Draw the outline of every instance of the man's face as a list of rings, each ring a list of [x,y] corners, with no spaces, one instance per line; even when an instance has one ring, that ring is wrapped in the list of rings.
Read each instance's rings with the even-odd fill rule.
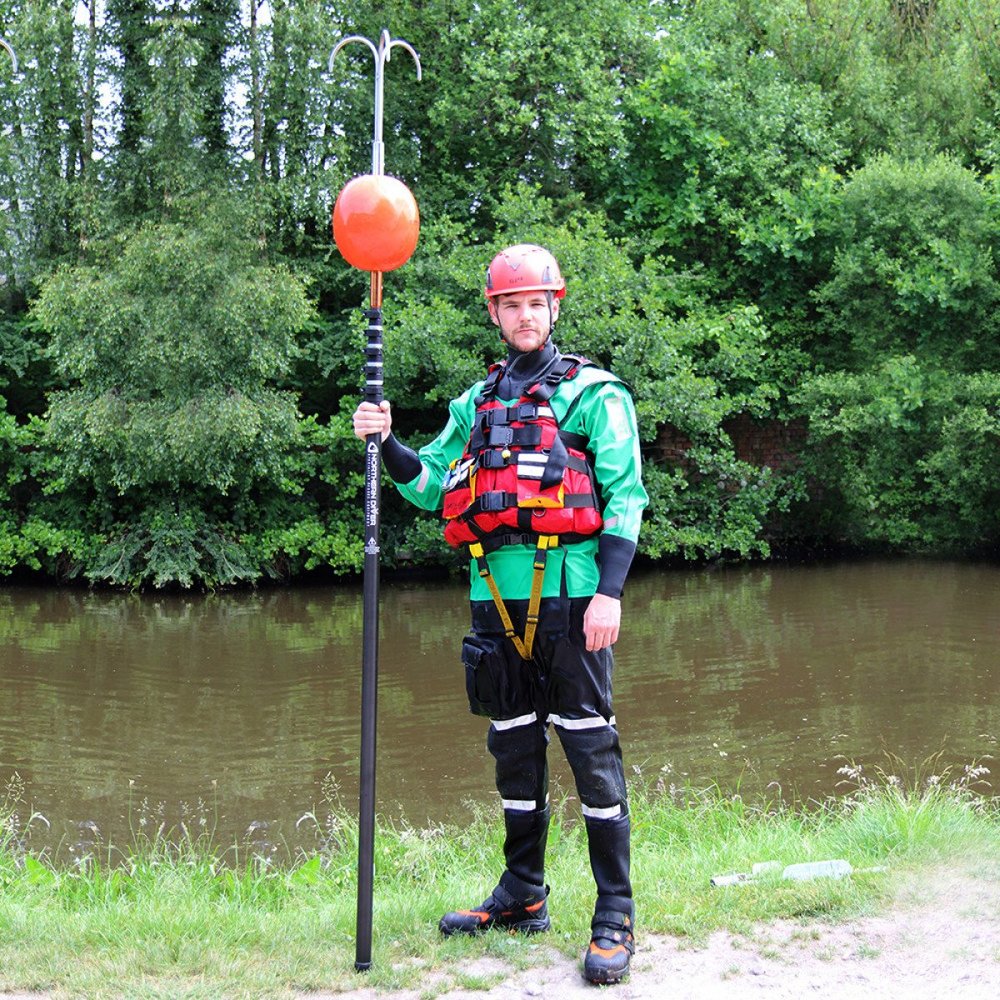
[[[499,327],[501,337],[508,346],[520,352],[529,352],[537,350],[545,344],[551,332],[550,323],[549,297],[545,291],[524,291],[501,295],[490,300],[488,306],[492,321]],[[552,297],[551,324],[556,321],[559,311],[559,299]]]

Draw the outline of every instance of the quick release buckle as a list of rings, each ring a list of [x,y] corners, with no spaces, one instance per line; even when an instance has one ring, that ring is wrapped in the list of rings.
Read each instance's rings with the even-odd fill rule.
[[[482,512],[495,513],[501,512],[506,509],[507,505],[506,493],[503,491],[491,491],[480,495],[476,501],[479,507]]]
[[[479,457],[480,467],[488,469],[498,469],[506,467],[508,464],[512,453],[507,449],[500,450],[496,449],[481,452]]]
[[[505,447],[511,445],[514,439],[514,430],[509,426],[498,426],[494,425],[489,428],[489,433],[488,437],[490,446],[499,447]]]

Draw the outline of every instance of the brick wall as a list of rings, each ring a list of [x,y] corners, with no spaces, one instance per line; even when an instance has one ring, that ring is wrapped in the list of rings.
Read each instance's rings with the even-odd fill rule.
[[[796,465],[807,435],[806,420],[779,421],[775,420],[756,420],[744,413],[724,422],[723,428],[732,440],[737,457],[755,466],[776,469],[787,469]],[[660,431],[652,450],[656,460],[673,465],[683,465],[692,441],[671,425],[665,425]]]

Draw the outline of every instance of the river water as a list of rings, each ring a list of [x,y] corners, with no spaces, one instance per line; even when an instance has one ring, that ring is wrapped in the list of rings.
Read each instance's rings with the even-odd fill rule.
[[[21,787],[17,822],[23,829],[32,810],[43,816],[30,824],[30,844],[69,854],[161,829],[211,835],[218,844],[244,843],[284,855],[316,838],[309,812],[322,820],[337,796],[350,811],[357,809],[362,599],[358,587],[331,587],[203,596],[145,596],[0,586],[0,807],[10,780]],[[678,784],[805,799],[835,794],[845,761],[891,768],[886,751],[912,768],[937,753],[936,769],[988,759],[1000,734],[1000,566],[936,560],[656,572],[634,577],[625,596],[623,633],[616,652],[616,710],[629,772]],[[457,650],[466,622],[465,588],[459,584],[383,584],[380,616],[378,812],[417,823],[460,821],[470,801],[495,804],[491,760],[484,748],[485,722],[468,714]],[[570,774],[553,740],[553,777],[558,789],[572,795]]]

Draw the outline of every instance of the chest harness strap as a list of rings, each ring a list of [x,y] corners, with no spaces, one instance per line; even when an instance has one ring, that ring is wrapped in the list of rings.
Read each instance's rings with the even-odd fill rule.
[[[488,565],[486,551],[505,543],[522,543],[524,536],[508,535],[498,537],[492,545],[490,538],[469,543],[469,552],[476,562],[479,574],[488,587],[501,619],[507,638],[511,640],[522,659],[530,661],[537,627],[546,562],[549,551],[559,545],[559,534],[538,534],[534,556],[532,581],[523,640],[517,636],[512,620]],[[577,355],[563,355],[539,380],[522,392],[522,396],[530,396],[533,402],[516,404],[486,417],[483,425],[489,427],[503,421],[530,419],[554,394],[563,378],[572,377],[580,366],[589,362]],[[542,486],[552,485],[546,481],[551,475],[555,483],[561,480],[563,467],[575,461],[566,452],[565,439],[581,449],[586,448],[586,439],[560,431],[553,441],[550,458],[542,475]],[[505,365],[497,365],[489,373],[480,396],[476,400],[477,407],[496,393],[499,381],[505,370]],[[507,429],[511,437],[510,444],[533,446],[539,444],[540,432],[537,428]],[[498,497],[508,506],[516,505],[516,493],[508,503],[506,494],[489,493],[476,502],[482,510],[493,509]],[[593,505],[590,496],[579,499],[571,495],[564,498],[564,506],[574,506]],[[483,449],[486,442],[472,439],[469,444]],[[554,460],[556,467],[554,477],[548,467]],[[497,444],[491,436],[490,444]],[[515,440],[516,434],[523,438]]]
[[[548,551],[558,545],[559,535],[539,535],[536,546],[533,563],[532,583],[527,612],[525,631],[523,640],[517,636],[509,613],[490,570],[482,543],[470,543],[469,550],[476,562],[480,577],[486,582],[498,611],[507,637],[514,645],[519,655],[524,660],[531,660],[534,639],[539,619],[539,611],[543,581]]]

